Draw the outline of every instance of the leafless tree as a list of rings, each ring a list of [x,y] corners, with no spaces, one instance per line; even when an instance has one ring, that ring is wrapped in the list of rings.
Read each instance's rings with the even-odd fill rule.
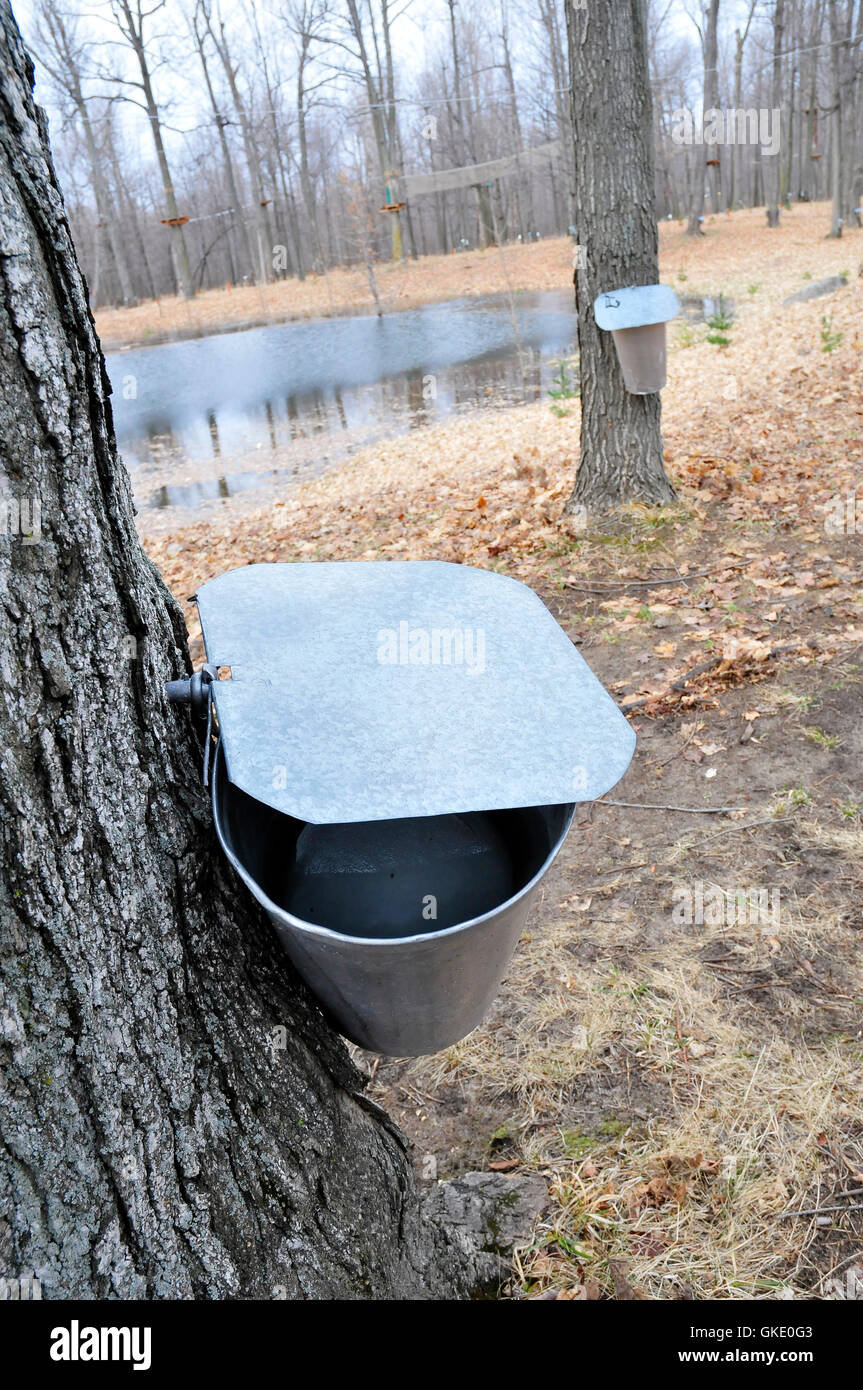
[[[178,289],[188,299],[195,294],[184,228],[188,215],[180,214],[164,142],[160,113],[154,92],[151,60],[148,44],[150,20],[165,9],[166,0],[153,0],[148,9],[144,0],[109,0],[109,10],[117,29],[133,52],[139,75],[135,78],[107,75],[107,80],[123,88],[124,99],[142,107],[146,114],[153,140],[162,186],[167,217],[163,220],[172,234],[173,257]]]

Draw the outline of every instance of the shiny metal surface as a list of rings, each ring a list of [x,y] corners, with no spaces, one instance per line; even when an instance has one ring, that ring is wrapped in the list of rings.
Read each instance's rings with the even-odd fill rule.
[[[208,661],[233,673],[212,686],[229,778],[250,796],[304,822],[328,825],[589,801],[607,792],[624,774],[634,751],[635,732],[543,602],[528,586],[498,573],[448,562],[382,562],[308,562],[259,564],[228,572],[201,586],[197,598]]]
[[[604,292],[597,297],[594,304],[594,312],[597,325],[602,329],[612,331],[624,330],[668,321],[680,314],[680,303],[673,289],[663,283],[645,286],[629,287]]]
[[[222,747],[214,758],[212,801],[217,834],[226,856],[268,914],[287,953],[338,1031],[365,1049],[397,1057],[436,1052],[458,1041],[482,1021],[506,972],[539,884],[563,843],[574,813],[573,803],[496,812],[497,824],[510,850],[517,889],[507,901],[481,916],[443,930],[396,938],[363,937],[364,924],[357,921],[357,935],[347,935],[294,917],[270,895],[280,893],[286,864],[304,824],[248,796],[228,779]],[[345,874],[344,893],[351,894],[351,875]],[[418,894],[428,885],[417,883]]]

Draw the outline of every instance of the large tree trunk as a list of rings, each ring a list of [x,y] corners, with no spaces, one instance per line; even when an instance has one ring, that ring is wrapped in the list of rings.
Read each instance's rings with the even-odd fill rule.
[[[597,328],[593,310],[594,299],[605,290],[658,282],[658,234],[655,214],[653,128],[643,0],[593,0],[585,10],[566,0],[572,88],[577,236],[584,264],[575,274],[580,360],[581,412],[580,463],[576,483],[566,511],[597,510],[630,499],[663,504],[676,495],[664,471],[659,394],[633,395],[626,391],[611,334]]]
[[[264,919],[220,859],[197,771],[199,747],[187,715],[166,704],[162,682],[189,669],[182,615],[137,543],[127,475],[117,459],[104,366],[49,154],[44,119],[31,100],[32,74],[7,0],[0,0],[0,423],[3,490],[11,500],[41,504],[41,522],[28,506],[23,534],[6,536],[0,547],[0,749],[0,1043],[3,1051],[0,1162],[0,1268],[13,1278],[35,1273],[46,1297],[438,1297],[471,1289],[473,1258],[418,1201],[404,1142],[385,1116],[362,1096],[362,1078],[287,964]]]

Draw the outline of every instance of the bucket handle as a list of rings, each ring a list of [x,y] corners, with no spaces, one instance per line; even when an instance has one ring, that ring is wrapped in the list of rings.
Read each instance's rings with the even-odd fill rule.
[[[206,713],[207,725],[205,739],[203,773],[203,786],[208,787],[213,727],[213,709],[212,684],[217,678],[217,669],[215,665],[207,663],[190,677],[166,682],[165,692],[168,703],[189,705],[196,716],[203,718]]]

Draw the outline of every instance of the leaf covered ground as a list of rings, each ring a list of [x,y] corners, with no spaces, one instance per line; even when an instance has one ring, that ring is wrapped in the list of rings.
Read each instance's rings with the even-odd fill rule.
[[[863,664],[863,369],[862,232],[827,241],[824,206],[793,208],[778,231],[766,230],[762,211],[713,219],[703,240],[686,239],[677,225],[662,228],[663,278],[686,293],[727,295],[735,305],[726,348],[707,341],[707,325],[673,324],[668,386],[663,398],[667,467],[679,491],[679,504],[659,512],[640,507],[586,528],[562,515],[578,462],[578,401],[489,411],[377,445],[331,473],[273,498],[264,508],[228,507],[217,520],[144,538],[173,591],[184,601],[203,580],[239,564],[268,560],[436,558],[499,569],[534,586],[627,712],[640,737],[632,768],[607,799],[579,811],[565,848],[547,879],[498,1000],[485,1026],[439,1057],[411,1060],[364,1058],[374,1094],[409,1132],[425,1179],[479,1166],[544,1173],[553,1199],[532,1246],[521,1253],[510,1291],[519,1297],[781,1298],[834,1296],[845,1272],[863,1264],[863,1019],[863,811],[861,703]],[[831,296],[782,309],[784,296],[845,269],[849,284]],[[681,920],[680,899],[697,892],[712,905],[703,922]],[[767,890],[779,908],[752,911],[750,890]],[[193,657],[203,656],[193,607],[187,604]],[[560,243],[558,274],[567,278],[569,251]],[[518,250],[545,258],[549,246]]]

